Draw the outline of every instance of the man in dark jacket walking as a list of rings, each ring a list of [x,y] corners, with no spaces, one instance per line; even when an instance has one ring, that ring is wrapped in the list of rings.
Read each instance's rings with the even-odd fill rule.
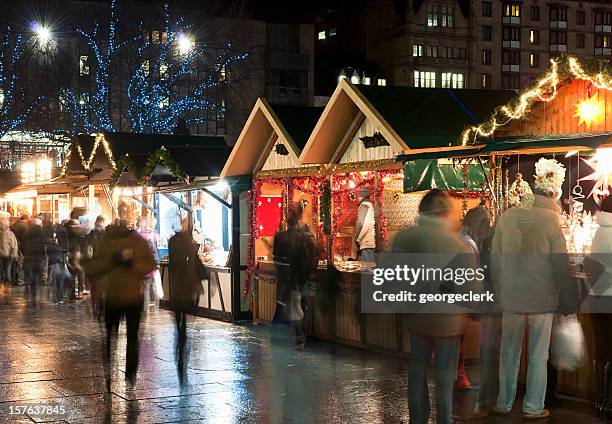
[[[68,241],[68,237],[65,227],[57,223],[49,226],[46,235],[47,244],[46,245],[46,251],[48,262],[49,278],[55,289],[55,300],[57,304],[63,304],[65,293],[65,282],[69,277],[66,265],[66,258],[69,247]]]
[[[36,293],[37,285],[41,282],[44,271],[45,259],[45,249],[46,241],[41,219],[37,218],[32,218],[29,223],[29,227],[24,237],[23,248],[25,275],[25,282],[27,286],[27,291],[30,297],[34,297]]]
[[[185,348],[187,339],[186,330],[186,317],[198,303],[199,297],[203,291],[202,280],[204,269],[198,255],[198,247],[192,237],[190,230],[190,222],[188,218],[181,221],[181,231],[176,233],[168,242],[170,282],[170,300],[174,308],[178,335],[177,353],[177,364],[179,377],[182,382],[186,365]]]

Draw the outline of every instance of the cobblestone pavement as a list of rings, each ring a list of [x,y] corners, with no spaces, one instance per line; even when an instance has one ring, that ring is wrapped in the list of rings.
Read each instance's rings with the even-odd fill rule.
[[[190,353],[187,383],[181,386],[178,381],[174,357],[174,324],[172,315],[165,309],[149,313],[142,321],[139,374],[133,388],[124,381],[124,360],[125,332],[121,326],[118,347],[113,358],[111,393],[107,392],[101,358],[105,339],[103,329],[90,315],[85,301],[56,306],[46,301],[45,289],[39,291],[37,301],[25,300],[22,288],[0,291],[0,423],[60,422],[65,423],[150,423],[173,422],[198,423],[408,423],[407,390],[407,361],[388,356],[316,341],[299,350],[290,347],[287,340],[271,332],[269,328],[234,325],[196,317],[189,322]],[[548,422],[569,423],[589,423],[595,421],[590,415],[556,408]],[[456,401],[457,417],[472,408],[475,394],[458,394]],[[510,418],[489,418],[479,422],[522,422],[518,409]]]

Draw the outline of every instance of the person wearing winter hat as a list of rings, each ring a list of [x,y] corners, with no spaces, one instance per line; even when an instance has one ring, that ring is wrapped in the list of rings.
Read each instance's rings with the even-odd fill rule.
[[[492,275],[503,313],[502,324],[502,334],[499,376],[499,393],[495,409],[498,414],[509,414],[515,401],[519,368],[525,328],[528,327],[528,366],[526,390],[522,409],[524,417],[528,419],[546,418],[550,414],[544,405],[547,383],[547,366],[554,313],[575,313],[578,306],[578,296],[577,287],[570,277],[566,242],[560,227],[560,207],[558,199],[565,176],[565,167],[555,160],[542,158],[536,164],[533,208],[509,208],[498,220],[491,250]]]
[[[358,260],[369,262],[375,262],[375,251],[376,247],[375,228],[375,214],[373,205],[370,198],[371,194],[370,188],[362,187],[357,192],[357,196],[359,204],[354,239],[354,247],[356,247],[357,257]]]

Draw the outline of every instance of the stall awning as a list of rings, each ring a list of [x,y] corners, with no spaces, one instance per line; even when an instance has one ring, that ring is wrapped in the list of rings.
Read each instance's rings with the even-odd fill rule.
[[[463,165],[441,164],[436,160],[417,160],[406,162],[404,166],[404,193],[427,190],[435,188],[446,190],[453,190],[457,191],[464,190],[464,174]],[[478,164],[468,164],[467,189],[472,192],[481,190],[486,181],[482,167]]]
[[[511,137],[496,139],[492,142],[488,143],[478,152],[484,154],[497,153],[511,153],[515,152],[526,153],[548,153],[587,149],[594,149],[608,145],[612,145],[612,133],[576,133],[578,134],[556,135],[547,135],[532,137]]]
[[[592,150],[602,147],[612,147],[612,133],[581,133],[577,134],[557,135],[548,135],[532,137],[510,137],[495,139],[489,143],[469,146],[457,146],[422,149],[411,149],[396,157],[396,162],[406,162],[420,160],[446,159],[480,156],[487,156],[493,154],[511,154],[515,153],[530,154],[558,153],[576,150]]]

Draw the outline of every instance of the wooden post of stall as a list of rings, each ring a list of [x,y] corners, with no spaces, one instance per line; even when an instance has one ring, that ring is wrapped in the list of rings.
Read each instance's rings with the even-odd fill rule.
[[[88,209],[90,213],[91,211],[92,213],[95,200],[95,186],[90,184],[89,186],[88,184]]]

